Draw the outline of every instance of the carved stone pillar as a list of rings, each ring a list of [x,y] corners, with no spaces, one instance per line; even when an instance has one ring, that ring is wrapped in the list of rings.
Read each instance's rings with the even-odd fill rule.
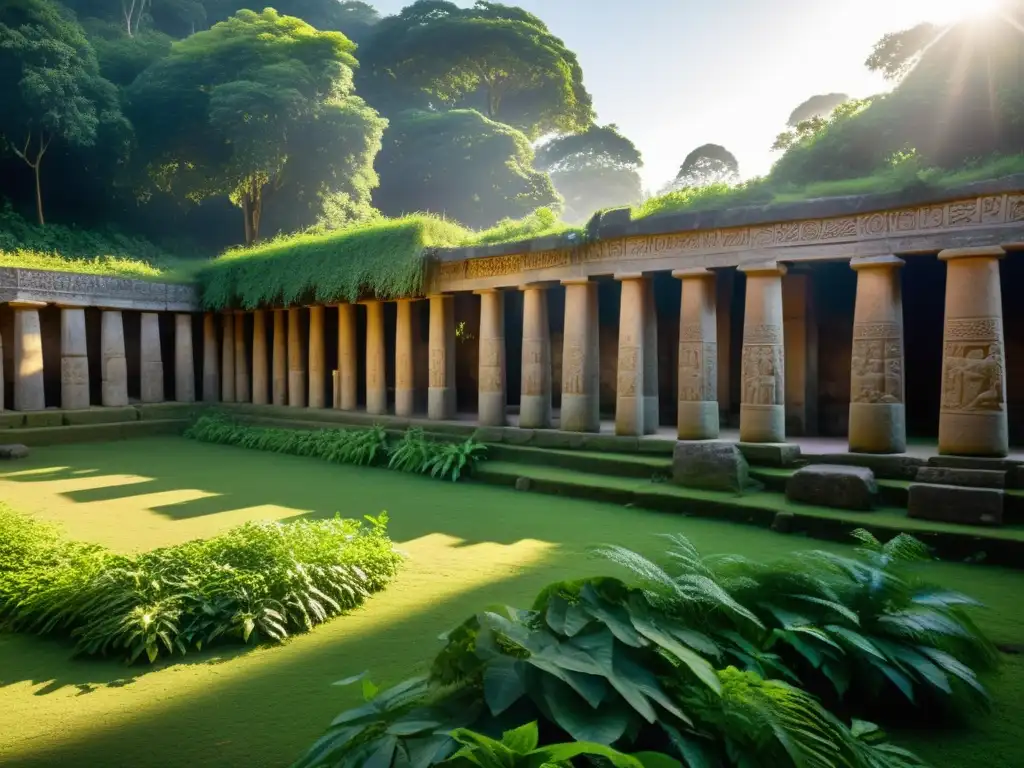
[[[382,415],[387,413],[387,389],[385,361],[386,352],[384,322],[384,303],[379,301],[369,301],[365,303],[367,312],[366,365],[366,397],[367,413],[373,415]]]
[[[396,357],[395,392],[395,415],[402,417],[413,416],[415,405],[414,351],[415,347],[414,334],[413,305],[414,299],[400,299],[396,302],[397,312],[395,353]]]
[[[288,404],[292,407],[305,407],[307,392],[306,351],[304,344],[301,309],[297,307],[288,308]]]
[[[141,316],[140,327],[140,400],[144,403],[158,403],[164,401],[164,372],[160,340],[159,315],[155,313],[143,312]]]
[[[548,309],[547,288],[542,284],[522,286],[524,298],[521,386],[519,427],[526,429],[549,429],[552,423],[552,372],[550,327]]]
[[[117,310],[103,310],[101,321],[101,404],[108,407],[122,407],[128,405],[128,388],[122,313]]]
[[[235,321],[233,312],[227,311],[222,314],[222,343],[221,366],[221,401],[227,403],[233,403],[236,399],[235,353],[234,327]]]
[[[678,439],[683,440],[717,439],[720,433],[717,372],[718,366],[716,278],[714,272],[701,268],[673,271],[673,276],[681,280],[681,302],[678,355]]]
[[[787,272],[784,266],[771,263],[740,267],[747,277],[742,357],[742,388],[740,426],[740,440],[744,442],[763,443],[785,442],[784,324],[781,278]]]
[[[582,432],[600,432],[599,387],[599,329],[597,284],[584,279],[562,281],[566,289],[565,300],[565,314],[563,338],[561,419],[560,427],[563,431]]]
[[[645,280],[641,274],[615,275],[621,283],[615,429],[616,435],[639,436],[644,434],[646,417],[644,401],[645,357],[645,313],[646,293]]]
[[[338,369],[339,385],[338,408],[342,410],[353,410],[357,408],[358,374],[358,363],[355,304],[339,304],[338,309],[339,314],[338,339]]]
[[[287,312],[283,309],[274,309],[273,314],[273,341],[272,364],[272,404],[276,406],[284,406],[288,404],[288,345]]]
[[[906,451],[903,313],[899,270],[905,262],[894,256],[854,258],[849,265],[858,273],[851,362],[851,400],[849,412],[849,449],[854,452],[877,453],[900,453]]]
[[[219,373],[219,364],[217,352],[218,343],[217,339],[215,314],[208,312],[203,315],[203,383],[202,398],[205,403],[214,403],[218,401],[220,388]]]
[[[46,306],[44,302],[21,301],[9,303],[14,311],[14,409],[18,411],[29,411],[44,410],[45,404],[43,353],[39,309]]]
[[[310,328],[309,332],[308,393],[308,407],[313,408],[326,408],[325,382],[326,374],[326,353],[324,335],[324,322],[325,308],[321,305],[314,305],[309,307]]]
[[[251,401],[250,388],[250,382],[247,350],[245,321],[246,313],[242,311],[235,312],[234,327],[235,353],[235,401],[241,403],[247,403]]]
[[[657,434],[660,424],[659,366],[658,359],[658,323],[653,281],[651,278],[644,278],[644,348],[643,361],[644,369],[643,380],[644,434]]]
[[[61,408],[66,410],[87,409],[90,405],[89,378],[89,369],[86,338],[85,312],[83,307],[61,305]]]
[[[175,314],[175,401],[185,403],[195,403],[195,382],[192,317],[188,314]]]
[[[504,324],[504,295],[500,289],[487,289],[475,292],[481,297],[481,307],[479,341],[478,400],[478,423],[482,426],[505,426],[507,398],[506,393],[506,358]]]
[[[428,297],[430,315],[428,344],[429,356],[428,418],[436,420],[453,419],[456,414],[454,296],[437,294]]]
[[[999,261],[1006,253],[999,246],[941,251],[939,256],[947,265],[941,408],[939,424],[939,453],[980,456],[1005,456],[1008,452],[1008,419],[1006,407],[1006,369]]]
[[[265,405],[269,403],[269,364],[266,325],[266,314],[264,310],[254,310],[253,315],[252,383],[252,400],[254,404]]]

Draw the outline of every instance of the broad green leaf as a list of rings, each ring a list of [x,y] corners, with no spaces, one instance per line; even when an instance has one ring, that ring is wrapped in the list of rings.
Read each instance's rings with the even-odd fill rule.
[[[573,743],[559,744],[542,747],[529,757],[527,764],[528,768],[538,768],[545,763],[559,763],[583,755],[599,756],[607,759],[615,768],[644,768],[642,763],[634,757],[622,753],[610,747],[597,743],[577,742]]]
[[[534,721],[518,728],[507,731],[503,734],[501,741],[512,752],[520,755],[524,755],[536,749],[539,740],[537,722]]]
[[[526,692],[522,677],[523,673],[523,662],[509,657],[499,657],[490,662],[485,669],[483,679],[484,697],[491,714],[497,716],[506,710],[522,697]]]
[[[702,682],[717,694],[721,694],[722,688],[721,683],[715,671],[709,662],[679,642],[667,632],[661,629],[650,616],[645,607],[640,607],[639,601],[631,601],[631,620],[636,630],[652,642],[673,655],[695,675]]]
[[[629,723],[630,710],[617,702],[608,702],[597,708],[592,707],[566,684],[553,677],[545,676],[541,682],[541,689],[544,699],[556,724],[569,734],[573,739],[608,744],[616,743],[623,735]]]

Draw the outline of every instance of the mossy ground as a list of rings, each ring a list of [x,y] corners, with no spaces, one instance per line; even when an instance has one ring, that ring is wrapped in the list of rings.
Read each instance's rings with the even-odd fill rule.
[[[661,545],[655,534],[677,531],[687,534],[705,553],[732,552],[767,558],[797,549],[842,547],[723,522],[678,517],[584,501],[523,493],[484,485],[444,483],[387,471],[336,466],[313,460],[196,443],[175,437],[35,449],[32,458],[0,467],[0,498],[23,511],[63,523],[69,535],[125,551],[147,549],[214,534],[248,519],[390,512],[392,536],[410,556],[395,584],[357,611],[277,647],[194,655],[157,669],[127,668],[117,662],[69,660],[66,645],[28,636],[0,635],[0,762],[5,766],[285,766],[357,695],[329,683],[369,668],[376,682],[387,685],[423,670],[437,648],[436,636],[482,606],[499,601],[524,606],[550,581],[607,572],[609,567],[587,555],[591,543],[614,542],[656,555]],[[1024,660],[1010,655],[1002,675],[993,682],[996,710],[964,731],[946,729],[899,734],[900,741],[940,766],[1003,768],[1024,765]],[[984,600],[991,607],[978,618],[1000,644],[1024,644],[1024,613],[1019,609],[1024,573],[977,566],[934,564],[929,575]]]

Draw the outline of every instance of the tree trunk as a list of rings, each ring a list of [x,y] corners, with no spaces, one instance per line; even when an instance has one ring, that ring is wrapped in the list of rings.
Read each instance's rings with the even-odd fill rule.
[[[37,215],[39,226],[45,226],[41,189],[40,166],[41,164],[38,160],[34,167]],[[38,159],[41,160],[41,153]]]
[[[241,206],[243,214],[245,231],[245,246],[251,246],[259,240],[259,230],[262,207],[262,186],[258,180],[254,178],[249,181],[249,186],[241,200]]]

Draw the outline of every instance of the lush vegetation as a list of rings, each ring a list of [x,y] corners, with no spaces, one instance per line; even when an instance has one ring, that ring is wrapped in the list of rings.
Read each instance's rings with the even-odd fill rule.
[[[879,728],[857,717],[890,715],[898,708],[912,708],[923,721],[987,706],[987,694],[977,674],[995,668],[996,650],[963,609],[977,603],[969,597],[918,580],[909,567],[927,557],[926,547],[904,534],[883,545],[865,532],[857,532],[863,546],[854,558],[818,551],[766,564],[733,555],[703,559],[686,537],[671,536],[667,568],[621,546],[603,547],[600,554],[634,574],[634,585],[609,577],[557,583],[543,590],[529,610],[489,607],[450,631],[427,676],[412,679],[379,693],[370,685],[365,705],[342,713],[299,764],[305,766],[359,766],[372,758],[384,766],[440,764],[459,747],[451,733],[466,728],[494,735],[522,722],[540,721],[541,743],[555,743],[565,737],[627,750],[656,749],[695,766],[860,766],[875,768],[923,765],[910,753],[886,742]]]
[[[148,662],[220,643],[282,642],[291,634],[308,630],[362,603],[369,594],[383,589],[398,571],[400,560],[387,535],[387,514],[367,518],[367,524],[337,517],[333,520],[247,523],[215,537],[133,555],[119,555],[97,545],[68,540],[56,529],[0,505],[0,627],[15,631],[71,637],[78,655],[122,655],[130,664],[144,657]]]
[[[389,444],[386,431],[380,426],[364,429],[333,429],[316,431],[255,427],[236,423],[220,415],[203,415],[186,432],[186,436],[200,441],[301,456],[311,456],[335,463],[362,466],[380,465],[403,472],[425,474],[435,478],[457,481],[471,472],[472,468],[483,456],[487,447],[471,438],[459,443],[439,441],[428,438],[421,428],[410,428],[397,443]]]

